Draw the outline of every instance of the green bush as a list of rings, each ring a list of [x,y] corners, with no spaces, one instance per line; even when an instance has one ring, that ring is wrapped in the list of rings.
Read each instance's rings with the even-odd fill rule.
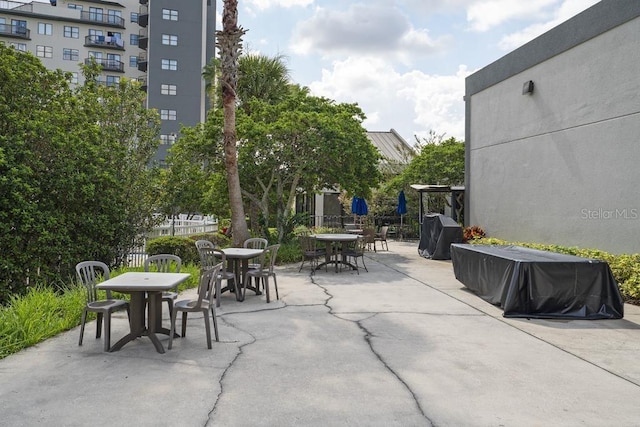
[[[231,244],[231,239],[227,236],[221,233],[201,233],[203,234],[192,235],[188,237],[194,242],[198,240],[207,240],[212,242],[218,247],[229,247]]]
[[[281,244],[281,246],[278,252],[276,263],[279,265],[286,264],[295,263],[300,261],[302,257],[302,253],[299,241],[295,239],[289,242]]]
[[[555,245],[539,244],[535,243],[509,242],[494,238],[473,239],[469,243],[476,244],[503,245],[515,245],[553,252],[561,253],[578,256],[591,259],[598,259],[607,262],[626,302],[634,304],[640,304],[640,254],[632,254],[614,255],[597,249],[570,247]]]
[[[148,255],[165,254],[173,254],[179,256],[182,260],[182,264],[195,264],[199,263],[199,256],[194,243],[194,240],[188,237],[170,236],[165,236],[153,239],[148,242],[146,251]]]

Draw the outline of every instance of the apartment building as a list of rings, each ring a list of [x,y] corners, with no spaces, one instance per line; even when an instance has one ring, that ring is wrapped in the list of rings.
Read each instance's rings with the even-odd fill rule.
[[[90,0],[59,0],[22,2],[0,0],[0,43],[35,54],[48,69],[60,69],[73,73],[72,83],[83,84],[80,64],[89,62],[93,59],[103,67],[99,82],[108,85],[117,84],[121,78],[137,79],[147,94],[147,106],[158,110],[161,117],[161,144],[156,157],[158,161],[163,161],[171,144],[179,137],[181,126],[192,126],[205,120],[208,103],[201,71],[215,54],[215,1],[209,0],[128,0],[112,1]]]

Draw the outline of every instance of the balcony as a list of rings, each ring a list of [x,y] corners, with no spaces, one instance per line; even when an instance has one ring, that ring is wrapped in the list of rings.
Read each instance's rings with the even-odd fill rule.
[[[107,71],[118,72],[124,73],[124,63],[118,60],[112,59],[102,59],[93,57],[85,58],[85,65],[90,65],[93,60],[101,67],[103,71]]]
[[[138,57],[138,59],[137,66],[139,71],[143,72],[147,72],[148,65],[146,52],[142,52]]]
[[[141,49],[146,50],[148,47],[148,41],[149,41],[147,28],[141,28],[138,33],[138,47]]]
[[[5,36],[14,37],[16,38],[30,40],[30,30],[23,26],[7,24],[0,24],[0,35]]]
[[[85,37],[85,41],[84,46],[93,47],[97,47],[109,49],[120,50],[125,50],[124,44],[124,40],[119,37],[104,36],[98,35],[91,35]]]
[[[141,76],[137,78],[137,80],[140,84],[141,86],[141,90],[145,91],[146,93],[147,89],[147,76]]]
[[[142,27],[146,28],[148,24],[149,16],[148,7],[147,5],[143,5],[139,7],[138,20],[138,24]]]
[[[121,28],[125,28],[125,21],[122,17],[118,16],[101,13],[93,11],[81,11],[81,20],[86,21],[92,23],[97,23],[105,25],[118,27]]]

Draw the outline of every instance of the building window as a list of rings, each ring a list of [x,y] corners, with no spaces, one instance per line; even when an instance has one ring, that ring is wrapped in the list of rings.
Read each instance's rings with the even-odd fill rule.
[[[36,48],[36,56],[39,57],[48,58],[52,58],[53,56],[53,47],[49,46],[45,46],[37,45]]]
[[[97,21],[102,22],[103,20],[103,14],[104,10],[102,8],[90,7],[89,8],[89,19],[92,21]]]
[[[130,34],[130,45],[133,46],[138,46],[139,36],[138,34]]]
[[[139,14],[136,12],[131,12],[130,16],[130,20],[132,23],[136,23],[138,22],[138,18]]]
[[[119,24],[123,23],[122,14],[120,10],[109,10],[111,9],[107,10],[107,15],[108,23],[111,24]]]
[[[78,72],[71,72],[71,78],[70,83],[73,84],[78,84]]]
[[[176,135],[172,133],[173,134],[161,134],[160,136],[161,144],[164,145],[172,145],[175,143],[176,139]]]
[[[161,120],[176,120],[177,118],[177,114],[176,110],[171,110],[161,109],[160,112]]]
[[[162,34],[162,44],[165,45],[177,46],[177,44],[178,36],[176,35]]]
[[[177,69],[177,60],[167,59],[162,59],[161,62],[161,67],[163,70],[167,70],[176,71]]]
[[[163,20],[179,21],[178,20],[178,10],[166,9],[162,9],[162,16]]]
[[[70,3],[68,4],[68,8],[72,9],[76,9],[81,11],[83,10],[83,6],[81,5]]]
[[[64,48],[63,51],[63,60],[69,60],[78,61],[79,59],[79,51],[76,49],[72,49]]]
[[[103,36],[104,34],[102,30],[90,29],[88,31],[89,36]]]
[[[177,86],[173,84],[162,84],[161,87],[161,94],[164,95],[176,95],[177,90]]]
[[[68,26],[64,26],[63,36],[66,38],[79,38],[79,27]]]
[[[129,59],[129,66],[135,68],[137,68],[138,62],[138,56],[130,56]]]
[[[109,86],[116,86],[119,82],[120,78],[119,76],[115,76],[107,75],[106,78],[106,85]]]
[[[22,52],[26,52],[27,50],[27,45],[24,43],[18,43],[12,42],[9,44],[17,50]]]
[[[38,34],[45,35],[52,35],[53,31],[53,29],[52,24],[44,23],[38,23]]]

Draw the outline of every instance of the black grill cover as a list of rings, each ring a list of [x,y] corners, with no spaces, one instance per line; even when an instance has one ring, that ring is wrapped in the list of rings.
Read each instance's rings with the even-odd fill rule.
[[[441,214],[428,214],[424,216],[421,229],[420,241],[418,251],[421,256],[432,259],[439,260],[446,260],[451,259],[450,250],[451,243],[461,243],[463,240],[463,234],[461,226],[451,218]]]
[[[485,300],[503,308],[505,317],[579,319],[618,319],[623,317],[624,303],[617,284],[607,263],[603,261],[515,246],[453,244],[451,248],[452,263],[456,279]]]

